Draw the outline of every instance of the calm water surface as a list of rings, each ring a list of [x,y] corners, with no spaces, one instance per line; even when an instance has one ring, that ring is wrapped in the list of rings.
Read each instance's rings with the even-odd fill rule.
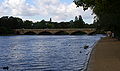
[[[93,48],[92,46],[100,39],[101,35],[91,36],[83,35],[85,36],[35,36],[22,35],[18,36],[0,36],[0,71],[82,71],[86,66],[86,64],[88,60],[89,55],[88,54],[91,50]],[[3,70],[2,67],[6,67],[7,66],[10,68],[7,70]],[[91,46],[87,49],[82,48],[86,45],[87,45]]]

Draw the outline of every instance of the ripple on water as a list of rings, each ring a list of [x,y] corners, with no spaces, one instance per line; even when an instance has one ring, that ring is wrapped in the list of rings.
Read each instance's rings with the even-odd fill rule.
[[[81,71],[85,66],[89,55],[86,55],[86,53],[88,53],[92,50],[86,50],[82,47],[87,44],[87,45],[91,46],[96,42],[100,39],[100,36],[88,36],[84,35],[86,36],[7,36],[1,37],[0,35],[0,67],[9,66],[9,70],[7,71]],[[0,71],[3,71],[1,68]],[[89,47],[91,48],[93,47]]]

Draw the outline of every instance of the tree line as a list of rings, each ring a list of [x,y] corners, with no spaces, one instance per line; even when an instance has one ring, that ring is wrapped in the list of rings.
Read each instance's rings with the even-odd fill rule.
[[[110,31],[114,33],[115,33],[115,37],[118,38],[120,38],[120,7],[119,9],[120,5],[120,0],[74,0],[74,1],[77,6],[77,7],[82,6],[83,8],[83,10],[88,10],[86,9],[90,8],[94,11],[93,12],[96,16],[94,21],[94,25],[95,23],[97,25],[97,29],[100,31]]]
[[[75,28],[92,28],[96,26],[92,24],[86,24],[83,20],[81,16],[81,15],[78,17],[76,16],[74,21],[72,20],[68,22],[59,22],[61,23],[56,22],[52,22],[52,20],[50,17],[50,21],[41,20],[40,22],[35,22],[28,20],[23,21],[21,18],[15,17],[4,16],[0,18],[0,34],[14,34],[14,31],[12,30],[17,29],[60,29]]]

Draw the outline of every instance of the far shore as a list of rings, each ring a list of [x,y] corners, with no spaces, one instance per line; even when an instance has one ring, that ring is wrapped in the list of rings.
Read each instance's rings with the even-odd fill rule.
[[[88,64],[88,66],[87,71],[120,71],[120,66],[119,68],[120,64],[120,41],[116,40],[118,39],[108,37],[104,37],[106,38],[103,38],[97,43],[92,52],[90,60]]]

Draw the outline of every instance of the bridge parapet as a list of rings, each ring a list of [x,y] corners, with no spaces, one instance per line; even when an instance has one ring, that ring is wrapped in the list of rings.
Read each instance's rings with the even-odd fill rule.
[[[28,32],[33,32],[37,34],[41,33],[42,32],[49,32],[53,34],[57,33],[55,32],[63,31],[68,33],[71,34],[71,33],[79,31],[84,32],[88,34],[89,34],[96,31],[96,29],[94,28],[84,28],[82,29],[16,29],[14,30],[16,33],[19,32],[19,34],[24,34]]]

